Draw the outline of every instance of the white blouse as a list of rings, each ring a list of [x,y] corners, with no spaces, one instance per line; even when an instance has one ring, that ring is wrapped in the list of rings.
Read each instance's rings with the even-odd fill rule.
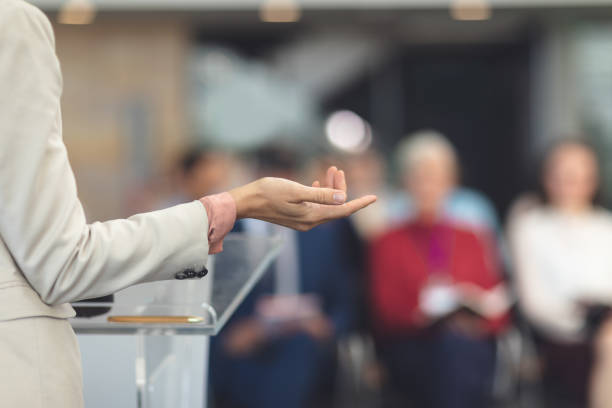
[[[519,302],[527,318],[541,331],[555,338],[569,341],[581,339],[585,320],[585,311],[580,303],[592,303],[612,305],[612,213],[602,209],[596,209],[588,213],[579,215],[568,215],[555,210],[542,208],[533,210],[519,217],[512,229],[511,244],[514,251]]]

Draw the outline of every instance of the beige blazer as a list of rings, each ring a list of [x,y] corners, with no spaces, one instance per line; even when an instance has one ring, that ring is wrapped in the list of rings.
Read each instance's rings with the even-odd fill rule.
[[[208,248],[208,219],[203,205],[198,201],[125,219],[87,224],[63,141],[60,105],[62,79],[51,25],[41,11],[21,0],[0,0],[0,321],[35,316],[70,317],[74,313],[68,302],[110,294],[128,286],[143,282],[172,279],[186,270],[202,271],[207,260]]]
[[[0,0],[0,406],[62,408],[80,407],[82,403],[79,354],[75,337],[66,319],[75,314],[68,302],[105,295],[140,282],[202,276],[208,253],[208,219],[203,205],[197,201],[163,210],[134,216],[128,219],[87,225],[62,137],[60,102],[62,83],[59,63],[55,54],[52,27],[42,12],[21,0]]]

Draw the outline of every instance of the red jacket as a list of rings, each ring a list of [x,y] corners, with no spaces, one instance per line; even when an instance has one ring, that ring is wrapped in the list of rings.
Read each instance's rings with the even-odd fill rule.
[[[443,222],[433,225],[425,225],[413,221],[380,237],[371,246],[370,260],[371,282],[370,290],[374,308],[373,314],[375,326],[381,335],[390,335],[414,332],[423,327],[424,317],[419,308],[419,295],[432,273],[436,273],[433,269],[441,269],[452,282],[472,283],[484,289],[491,289],[502,281],[499,264],[497,257],[492,251],[493,245],[487,245],[473,233],[453,225],[449,222]],[[487,322],[488,330],[495,332],[502,328],[507,320],[505,316]]]

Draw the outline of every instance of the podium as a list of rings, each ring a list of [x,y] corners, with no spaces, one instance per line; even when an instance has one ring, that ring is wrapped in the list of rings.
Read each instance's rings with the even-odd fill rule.
[[[218,333],[279,253],[281,246],[279,237],[257,237],[231,233],[224,241],[224,251],[209,258],[207,267],[209,271],[207,276],[198,280],[176,280],[147,283],[131,287],[116,293],[114,302],[79,302],[75,307],[97,308],[101,314],[93,317],[73,318],[71,322],[79,340],[82,354],[85,404],[88,408],[119,407],[155,408],[160,407],[201,408],[206,406],[207,394],[208,345],[209,337]]]

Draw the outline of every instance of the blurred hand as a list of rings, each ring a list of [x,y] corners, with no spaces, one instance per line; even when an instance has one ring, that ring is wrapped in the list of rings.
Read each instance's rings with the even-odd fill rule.
[[[235,356],[244,356],[250,354],[262,344],[266,338],[266,332],[260,322],[255,319],[245,319],[245,320],[238,322],[229,328],[225,340],[224,345],[229,354]]]
[[[315,340],[323,342],[331,338],[334,332],[332,324],[327,318],[323,316],[319,316],[319,317],[307,319],[301,322],[300,326],[303,331]]]
[[[254,218],[302,231],[308,230],[318,225],[334,219],[346,217],[376,201],[376,197],[371,195],[346,202],[346,192],[347,188],[344,172],[332,166],[327,173],[327,178],[322,182],[316,180],[311,188],[289,180],[277,178],[263,178],[254,182],[230,191],[236,203],[237,218]]]

